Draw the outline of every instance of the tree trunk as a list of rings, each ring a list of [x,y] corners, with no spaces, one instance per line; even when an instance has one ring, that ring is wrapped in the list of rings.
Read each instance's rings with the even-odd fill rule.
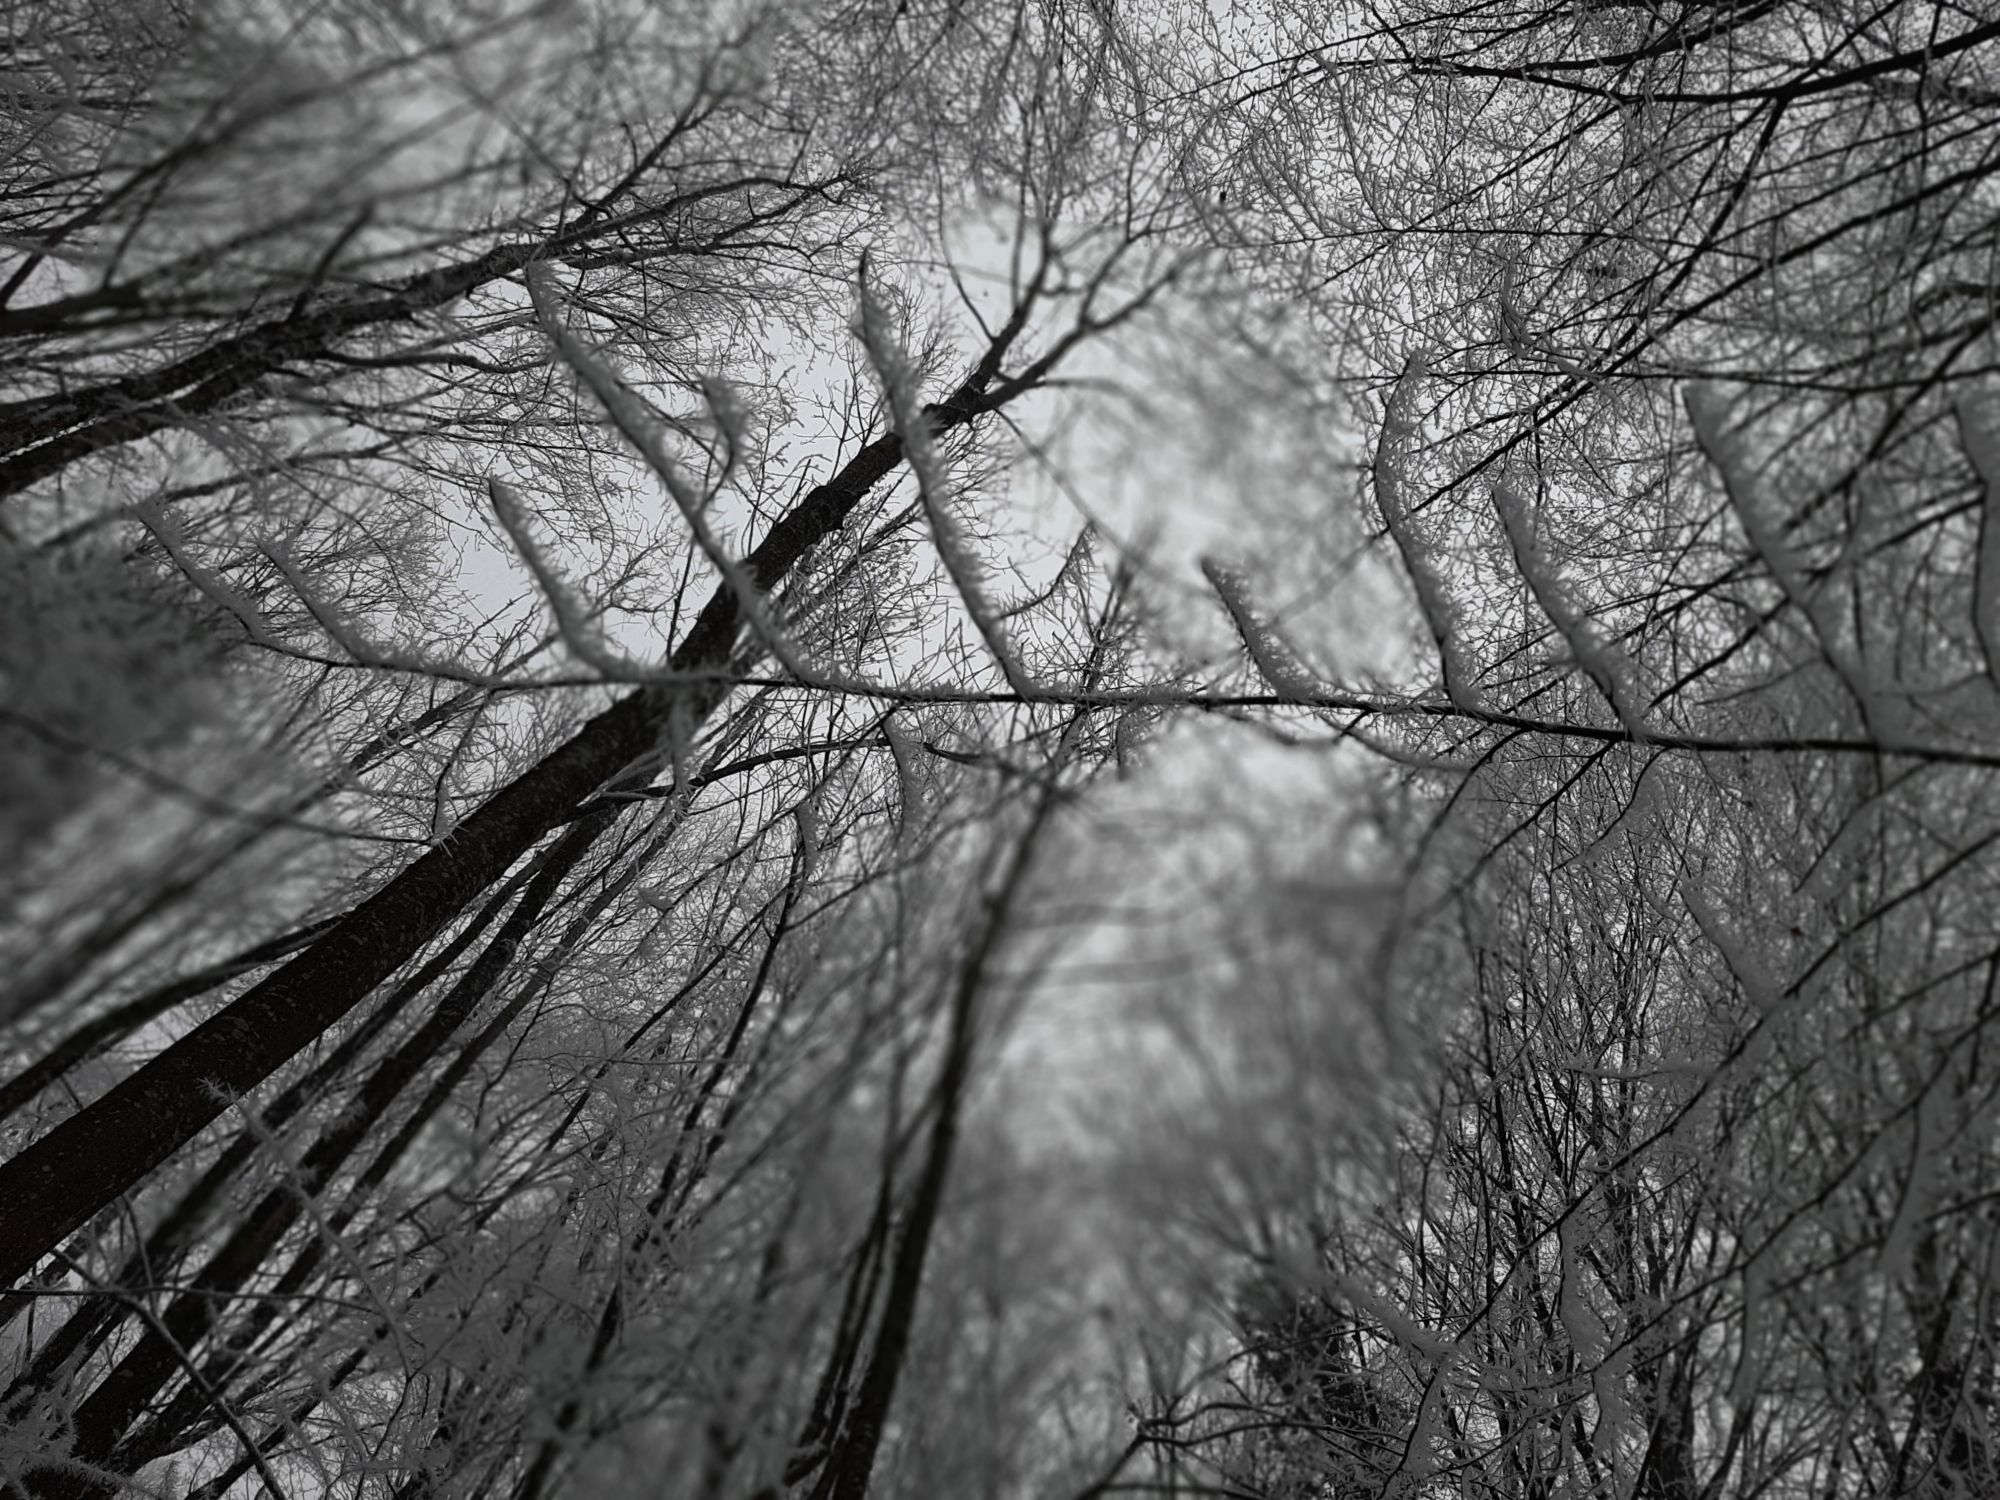
[[[499,791],[440,842],[345,918],[331,933],[0,1168],[0,1282],[17,1282],[72,1232],[159,1166],[242,1096],[339,1021],[596,790],[657,748],[672,724],[700,724],[731,691],[724,674],[737,640],[743,611],[727,583],[718,586],[668,665],[681,680],[634,689],[587,722],[569,741]],[[810,491],[745,560],[745,573],[759,589],[771,589],[810,548],[840,527],[865,495],[902,460],[902,439],[890,433],[866,445],[831,481]],[[991,353],[951,403],[926,413],[940,431],[972,420],[998,357]]]

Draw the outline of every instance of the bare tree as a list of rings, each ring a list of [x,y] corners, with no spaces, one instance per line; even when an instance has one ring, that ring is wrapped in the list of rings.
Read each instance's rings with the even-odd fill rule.
[[[0,566],[27,602],[0,648],[8,795],[9,1159],[0,1168],[7,1483],[30,1497],[351,1485],[402,1497],[654,1488],[843,1500],[898,1486],[1527,1495],[1981,1494],[1992,1480],[1991,996],[2000,417],[1991,401],[1990,24],[1949,10],[1748,6],[1199,11],[1013,5],[688,9],[595,0],[436,22],[366,4],[183,13],[75,3],[20,33],[0,305]],[[982,1071],[1049,952],[1042,922],[1082,792],[1171,710],[1330,761],[1329,794],[1286,793],[1258,880],[1232,875],[1179,919],[1214,961],[1163,973],[1213,1114],[1154,1160],[1175,1200],[1145,1257],[1186,1251],[1199,1274],[1148,1343],[1134,1434],[1028,1458],[1089,1339],[1046,1333],[1060,1291],[994,1311],[959,1304],[998,1231],[958,1176],[1020,1148],[983,1135]],[[1121,400],[1202,389],[1204,422],[1297,441],[1234,481],[1257,510],[1192,588],[1110,534],[1013,502],[1047,470],[1092,508],[1119,476],[1059,461],[1050,432],[1160,348],[1185,368],[1125,380]],[[1171,293],[1211,343],[1126,338]],[[1264,398],[1214,396],[1233,360],[1285,375]]]
[[[1271,710],[1291,740],[1365,743],[1408,767],[1399,817],[1420,820],[1378,872],[1404,894],[1386,939],[1283,904],[1285,919],[1328,927],[1340,957],[1297,953],[1260,921],[1265,994],[1320,991],[1398,1065],[1373,1089],[1346,1073],[1316,1084],[1375,1093],[1330,1151],[1278,1184],[1210,1145],[1203,1170],[1232,1184],[1203,1228],[1241,1352],[1205,1389],[1159,1391],[1153,1426],[1163,1475],[1230,1493],[1981,1494],[1992,1479],[1990,899],[1995,700],[1986,644],[1992,475],[1989,136],[1993,26],[1949,11],[1599,6],[1567,11],[1414,6],[1369,11],[1365,24],[1279,7],[1221,33],[1175,88],[1209,106],[1181,162],[1243,254],[1356,379],[1361,511],[1374,528],[1350,566],[1402,574],[1418,656],[1384,650],[1374,676],[1327,671],[1333,650],[1279,580],[1239,566],[1213,577],[1244,644],[1238,713]],[[1316,1088],[1303,1060],[1276,1095]]]
[[[690,1490],[867,1493],[883,1453],[924,1448],[904,1367],[927,1346],[931,1248],[958,1233],[950,1184],[982,1070],[1042,940],[1024,920],[1053,830],[1146,694],[1123,581],[1083,533],[1033,543],[998,504],[1018,433],[1002,420],[1092,340],[1143,311],[1179,263],[1172,222],[1099,111],[1104,39],[1024,10],[702,16],[616,5],[508,10],[449,32],[363,7],[180,17],[126,35],[119,8],[70,7],[29,32],[9,283],[8,546],[95,609],[115,584],[190,640],[193,703],[127,723],[52,688],[13,696],[9,728],[99,768],[12,828],[37,872],[15,939],[38,956],[12,996],[14,1153],[4,1165],[7,1484],[35,1497],[354,1482],[396,1494],[601,1492],[672,1457]],[[1008,192],[1004,269],[954,267],[951,234],[996,185]],[[115,612],[78,634],[128,641]],[[152,667],[110,659],[113,685]]]

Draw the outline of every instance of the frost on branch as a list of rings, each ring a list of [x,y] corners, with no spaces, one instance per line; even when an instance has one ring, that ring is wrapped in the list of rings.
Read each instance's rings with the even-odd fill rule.
[[[239,621],[252,642],[269,647],[277,646],[260,614],[217,574],[199,562],[189,550],[176,523],[154,502],[146,501],[132,506],[133,514],[152,535],[187,579],[208,598]]]
[[[1309,700],[1320,695],[1324,687],[1271,622],[1260,616],[1250,595],[1247,580],[1242,571],[1215,559],[1203,559],[1200,567],[1230,615],[1258,671],[1277,692],[1292,699]]]
[[[893,713],[883,719],[882,727],[884,736],[890,750],[898,781],[898,799],[896,804],[895,825],[898,838],[904,837],[912,830],[913,820],[921,819],[926,803],[925,789],[917,774],[916,761],[917,744]]]
[[[1825,580],[1814,582],[1786,534],[1790,519],[1781,500],[1771,494],[1741,436],[1741,429],[1731,425],[1731,402],[1719,391],[1708,385],[1689,384],[1684,399],[1699,445],[1719,476],[1744,532],[1789,603],[1807,619],[1825,658],[1858,706],[1869,735],[1883,748],[1893,748],[1908,738],[1901,732],[1902,716],[1891,689],[1877,681],[1858,650],[1846,644],[1839,603]]]
[[[822,675],[810,669],[766,602],[760,583],[721,541],[707,519],[707,498],[691,483],[663,441],[658,420],[642,400],[631,391],[600,353],[570,332],[547,263],[537,261],[526,268],[525,276],[539,325],[559,355],[602,406],[616,429],[640,454],[686,522],[698,548],[731,589],[745,618],[773,656],[793,675],[805,681],[822,681]],[[742,430],[740,411],[720,381],[704,383],[735,457]]]
[[[889,326],[889,317],[869,284],[864,265],[856,329],[887,394],[905,455],[918,484],[920,498],[940,560],[976,629],[1013,691],[1029,697],[1034,687],[1021,664],[1000,614],[993,606],[985,591],[986,567],[951,507],[948,475],[918,394],[918,382]]]
[[[1796,991],[1780,982],[1746,941],[1712,905],[1691,876],[1682,877],[1677,892],[1705,941],[1722,959],[1728,973],[1742,993],[1753,1013],[1748,1032],[1730,1058],[1731,1065],[1741,1076],[1750,1076],[1764,1062],[1775,1045],[1785,1003]]]
[[[1619,1345],[1593,1300],[1591,1283],[1595,1280],[1599,1297],[1607,1290],[1590,1274],[1590,1237],[1581,1205],[1559,1217],[1556,1226],[1559,1279],[1557,1291],[1557,1316],[1577,1363],[1589,1372],[1593,1396],[1597,1403],[1599,1440],[1629,1430],[1633,1415],[1624,1393],[1631,1351]]]
[[[1644,736],[1643,714],[1631,682],[1631,664],[1574,597],[1567,581],[1542,546],[1535,517],[1515,482],[1509,477],[1494,484],[1493,499],[1508,536],[1517,567],[1537,601],[1567,645],[1576,662],[1608,702],[1626,731],[1636,738]]]
[[[488,478],[488,491],[496,515],[522,561],[527,565],[553,612],[561,638],[575,656],[588,666],[614,681],[639,681],[657,678],[661,673],[637,663],[615,650],[603,636],[592,614],[542,552],[529,527],[525,508],[511,488],[496,478]]]
[[[1785,990],[1737,934],[1732,931],[1691,878],[1684,878],[1679,885],[1679,895],[1706,941],[1723,959],[1730,974],[1760,1016],[1770,1016],[1784,1000]]]
[[[490,682],[495,679],[471,672],[427,652],[392,649],[371,639],[324,596],[284,545],[264,542],[259,549],[286,580],[291,589],[331,641],[359,665],[387,670],[434,675],[462,681]]]
[[[1376,498],[1386,525],[1410,576],[1422,614],[1438,648],[1446,694],[1455,707],[1474,713],[1479,707],[1459,642],[1456,610],[1425,544],[1410,528],[1406,493],[1406,444],[1419,431],[1415,405],[1427,370],[1423,354],[1412,354],[1388,402],[1373,469]]]

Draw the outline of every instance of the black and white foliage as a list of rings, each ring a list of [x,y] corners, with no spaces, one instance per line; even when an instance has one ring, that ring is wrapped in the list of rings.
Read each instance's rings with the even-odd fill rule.
[[[1996,1487],[1996,1301],[1993,847],[2000,705],[1990,668],[1995,23],[1974,11],[1768,6],[1413,7],[1375,8],[1349,29],[1304,6],[1211,34],[1219,104],[1200,147],[1223,234],[1309,317],[1379,404],[1360,507],[1407,578],[1428,668],[1393,662],[1370,691],[1329,685],[1316,699],[1328,728],[1388,743],[1413,769],[1380,821],[1403,832],[1374,867],[1402,893],[1393,922],[1345,916],[1334,859],[1287,871],[1280,889],[1323,890],[1320,946],[1298,947],[1301,904],[1236,897],[1247,956],[1226,970],[1303,1009],[1316,1044],[1250,1050],[1309,1132],[1292,1175],[1244,1171],[1212,1139],[1253,1128],[1233,1098],[1203,1130],[1212,1209],[1197,1220],[1244,1350],[1212,1387],[1175,1393],[1154,1415],[1164,1462],[1187,1487],[1252,1493],[1692,1496],[1984,1495]],[[1372,1089],[1324,1063],[1329,1048],[1399,1057]]]
[[[1147,6],[1020,0],[810,6],[578,0],[469,6],[56,0],[8,17],[0,294],[0,1489],[11,1496],[1018,1496],[1971,1497],[2000,1491],[1994,1015],[2000,960],[2000,410],[1994,342],[2000,22],[1973,7],[1691,3]],[[1111,972],[1115,1029],[1062,1028]]]

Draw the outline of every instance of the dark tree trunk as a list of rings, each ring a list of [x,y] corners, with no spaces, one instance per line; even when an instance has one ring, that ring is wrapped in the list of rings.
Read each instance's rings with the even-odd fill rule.
[[[487,800],[442,841],[355,910],[310,948],[0,1168],[0,1282],[18,1282],[68,1235],[165,1161],[227,1108],[347,1014],[596,790],[656,750],[673,724],[698,725],[728,695],[725,671],[739,633],[741,606],[726,583],[714,592],[669,665],[683,680],[633,690],[590,720],[569,741]],[[865,446],[831,482],[811,490],[750,555],[744,569],[759,588],[770,589],[814,545],[839,528],[867,492],[901,461],[902,441],[891,433]],[[941,429],[970,419],[970,409],[956,406],[932,413]]]
[[[0,1168],[0,1283],[18,1282],[74,1231],[157,1168],[246,1093],[342,1019],[599,788],[657,752],[670,729],[700,724],[730,693],[727,671],[743,619],[742,605],[727,582],[718,586],[668,664],[674,680],[633,690],[586,723],[569,741],[496,793],[441,841],[300,955]],[[902,462],[903,440],[892,432],[865,445],[831,480],[809,491],[746,558],[742,570],[752,587],[769,591],[814,546],[842,526],[867,493]],[[949,401],[927,408],[924,416],[938,434],[964,425],[1040,381],[1057,356],[1052,353],[992,391],[1004,356],[1026,322],[1025,301]]]

